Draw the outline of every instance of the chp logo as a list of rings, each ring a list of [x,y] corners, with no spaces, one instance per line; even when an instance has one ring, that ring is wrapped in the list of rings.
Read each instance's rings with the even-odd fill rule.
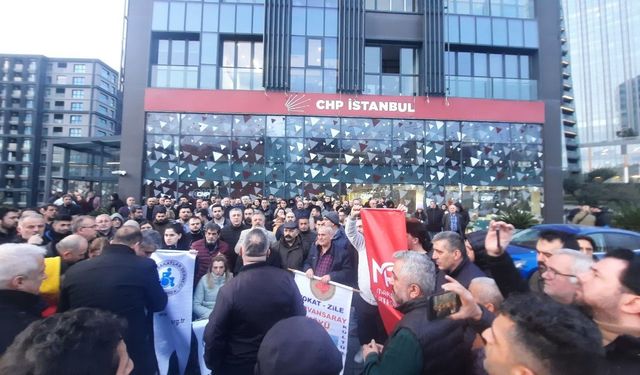
[[[174,295],[180,292],[186,283],[187,273],[186,267],[180,262],[175,260],[163,260],[158,265],[158,270],[160,277],[160,281],[161,285],[168,296]]]

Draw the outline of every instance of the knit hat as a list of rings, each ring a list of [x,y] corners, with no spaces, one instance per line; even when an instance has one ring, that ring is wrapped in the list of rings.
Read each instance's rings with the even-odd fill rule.
[[[336,225],[340,225],[339,217],[337,212],[333,211],[329,211],[323,215],[324,219],[331,221],[332,223]]]
[[[342,355],[325,329],[313,319],[301,316],[296,316],[277,322],[266,334],[259,349],[255,371],[255,375],[338,375],[342,369]]]

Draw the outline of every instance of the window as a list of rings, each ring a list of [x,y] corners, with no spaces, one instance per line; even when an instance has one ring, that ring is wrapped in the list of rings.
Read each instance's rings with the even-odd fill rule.
[[[82,129],[80,128],[70,128],[69,131],[69,136],[72,137],[81,137],[82,135]]]
[[[82,116],[80,115],[71,115],[70,118],[70,123],[73,124],[81,124],[82,122]]]
[[[55,107],[64,107],[64,101],[55,101],[54,104]]]
[[[57,124],[62,124],[63,122],[63,118],[64,118],[63,114],[54,114],[54,123]]]
[[[382,46],[365,46],[365,87],[363,92],[367,94],[400,95],[413,95],[419,93],[418,82],[418,49],[393,45],[386,45]]]
[[[151,87],[165,87],[194,88],[198,87],[198,69],[200,62],[200,41],[189,39],[158,39],[154,41],[153,62],[151,82]],[[106,89],[110,92],[115,92],[111,85]],[[215,45],[210,47],[217,48]]]
[[[84,97],[84,90],[74,90],[76,89],[72,90],[72,98],[75,99],[83,99]]]
[[[57,65],[58,68],[65,68],[67,67],[67,63],[65,62],[58,62]]]
[[[84,64],[74,64],[74,67],[73,72],[76,73],[86,73],[86,65]]]
[[[56,84],[66,84],[66,76],[62,75],[58,75],[57,77],[56,75]]]
[[[228,40],[223,43],[222,69],[220,74],[221,78],[221,89],[257,90],[262,88],[263,56],[263,45],[261,41],[238,41]]]
[[[74,111],[82,111],[83,109],[83,103],[81,102],[72,102],[71,105],[71,110]]]
[[[53,133],[62,133],[63,131],[63,127],[53,127]]]
[[[56,88],[56,94],[64,94],[65,92],[65,88]]]
[[[73,85],[84,85],[85,83],[85,77],[73,77],[72,81]]]
[[[416,12],[418,9],[418,0],[366,0],[365,4],[366,10],[372,10],[390,12]]]

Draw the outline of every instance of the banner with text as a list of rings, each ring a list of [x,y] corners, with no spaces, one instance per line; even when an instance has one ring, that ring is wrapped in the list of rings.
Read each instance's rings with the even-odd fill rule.
[[[345,363],[348,343],[350,311],[353,288],[332,282],[328,283],[319,282],[319,279],[309,279],[304,273],[297,271],[293,271],[295,274],[295,280],[302,296],[306,311],[306,316],[319,322],[327,331],[336,346],[342,354],[343,368]]]
[[[400,210],[384,209],[363,209],[361,213],[367,258],[371,281],[371,290],[377,302],[381,317],[388,333],[392,331],[403,315],[394,308],[392,296],[393,289],[390,280],[392,279],[393,257],[394,252],[407,249],[406,223],[405,212]]]
[[[166,375],[169,370],[169,361],[172,353],[176,352],[180,374],[184,374],[189,356],[191,342],[193,293],[193,284],[195,261],[195,255],[185,251],[158,250],[152,254],[151,258],[156,262],[158,270],[160,282],[168,297],[168,304],[164,311],[154,314],[154,342],[160,375]]]

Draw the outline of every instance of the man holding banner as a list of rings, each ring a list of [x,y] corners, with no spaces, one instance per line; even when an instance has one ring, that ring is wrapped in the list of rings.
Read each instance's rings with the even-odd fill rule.
[[[237,275],[220,289],[214,309],[204,333],[205,349],[205,360],[208,368],[212,369],[215,375],[253,375],[256,362],[258,350],[264,336],[274,324],[283,319],[293,316],[304,316],[306,312],[303,304],[301,295],[290,273],[281,269],[267,265],[266,261],[269,249],[269,244],[266,236],[260,228],[255,228],[247,232],[241,251],[244,266]]]

